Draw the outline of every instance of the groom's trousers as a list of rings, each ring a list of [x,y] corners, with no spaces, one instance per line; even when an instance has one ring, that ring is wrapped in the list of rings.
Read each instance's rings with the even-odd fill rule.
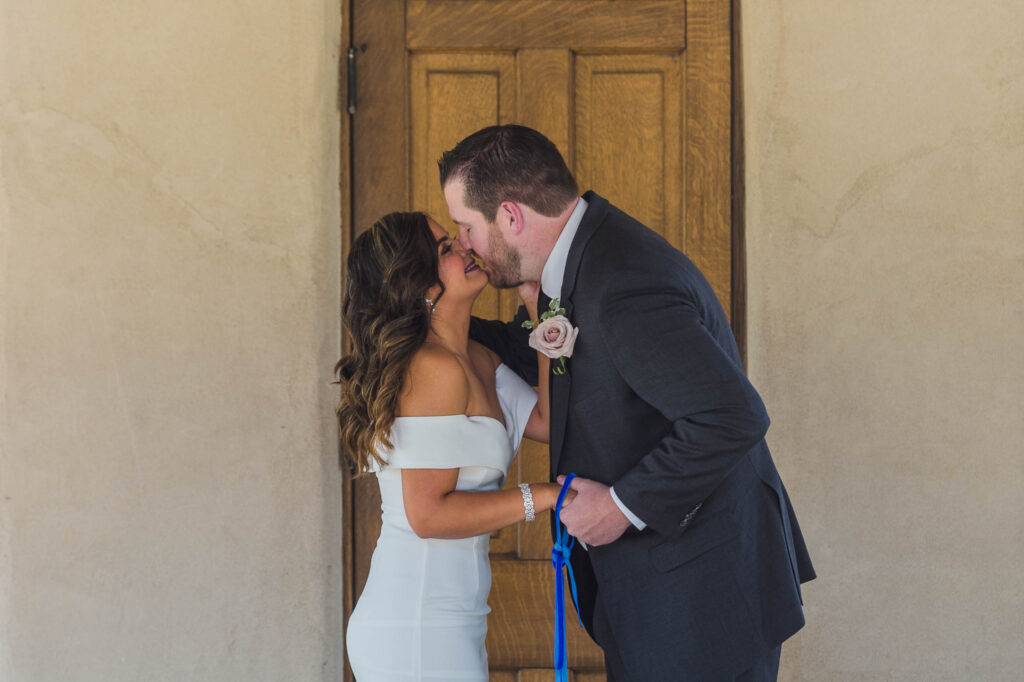
[[[604,651],[607,682],[636,682],[629,675],[620,657],[618,647],[612,634],[599,592],[596,599],[593,621],[595,639]],[[777,682],[781,650],[781,645],[769,651],[750,668],[736,677],[734,682]],[[664,682],[691,681],[685,671],[679,671],[677,677],[667,678]],[[705,682],[701,680],[691,680],[695,682]],[[655,651],[650,655],[656,655]]]

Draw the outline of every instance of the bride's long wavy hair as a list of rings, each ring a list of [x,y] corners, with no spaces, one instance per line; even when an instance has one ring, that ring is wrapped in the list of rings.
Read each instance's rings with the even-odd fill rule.
[[[430,287],[439,284],[437,242],[423,213],[390,213],[355,239],[348,257],[345,296],[342,308],[343,324],[352,341],[352,352],[340,359],[335,368],[336,381],[342,386],[341,401],[336,411],[342,452],[355,463],[358,475],[367,471],[372,458],[384,465],[380,450],[393,448],[389,435],[395,420],[398,398],[413,355],[425,343],[430,327],[431,309],[425,298]]]

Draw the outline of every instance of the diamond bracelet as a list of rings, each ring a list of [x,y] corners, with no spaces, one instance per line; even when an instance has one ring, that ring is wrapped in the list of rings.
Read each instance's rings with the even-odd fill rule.
[[[535,510],[532,492],[528,483],[520,483],[519,487],[522,493],[523,503],[525,511],[525,521],[529,522],[535,520]]]

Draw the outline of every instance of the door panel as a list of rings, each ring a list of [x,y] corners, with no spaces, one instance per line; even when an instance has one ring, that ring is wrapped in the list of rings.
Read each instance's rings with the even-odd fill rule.
[[[680,140],[684,138],[682,60],[679,55],[627,55],[581,55],[576,59],[575,78],[576,175],[581,187],[592,188],[621,209],[662,234],[677,248],[685,251],[685,225],[682,213],[682,169]]]
[[[423,210],[454,232],[438,182],[436,160],[470,132],[491,124],[517,122],[540,130],[559,147],[584,190],[592,189],[660,233],[698,263],[729,312],[731,274],[730,59],[729,1],[723,0],[352,0],[353,43],[359,50],[358,110],[352,120],[353,215],[357,233],[391,210]],[[554,589],[548,514],[541,514],[533,524],[518,524],[494,534],[491,541],[493,579],[487,645],[493,680],[551,680]],[[379,498],[374,477],[350,481],[352,555],[346,559],[349,594],[359,596],[379,529]],[[567,605],[571,680],[597,682],[604,679],[602,653],[574,621],[572,604]],[[548,447],[525,440],[509,474],[508,485],[548,480]],[[516,307],[515,292],[487,289],[478,299],[473,313],[490,318],[511,319]]]
[[[488,618],[488,636],[487,640],[489,663],[493,669],[548,668],[552,666],[552,645],[554,633],[553,607],[554,599],[553,569],[550,561],[525,561],[513,556],[495,556],[492,551],[492,589],[490,603],[492,611]],[[568,644],[568,664],[571,669],[603,670],[603,656],[576,619],[571,597],[566,593],[566,629]],[[546,515],[529,525],[537,525],[548,520]],[[550,539],[547,554],[550,558]]]
[[[412,154],[410,169],[412,177],[412,208],[423,211],[451,230],[447,207],[440,189],[437,162],[443,152],[451,148],[470,132],[487,126],[511,122],[515,117],[516,89],[515,57],[507,53],[413,53],[410,58],[411,82]],[[492,319],[511,319],[515,311],[516,291],[501,291],[488,287],[473,306],[475,315]]]
[[[622,2],[603,0],[409,0],[406,20],[407,46],[412,50],[444,48],[507,49],[566,47],[576,50],[603,50],[642,49],[683,50],[685,41],[686,4],[679,0],[629,0]]]

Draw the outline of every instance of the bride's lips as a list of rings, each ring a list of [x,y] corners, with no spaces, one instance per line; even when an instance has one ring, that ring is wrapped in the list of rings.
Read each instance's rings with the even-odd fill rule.
[[[470,255],[471,260],[464,269],[464,273],[467,274],[477,270],[483,270],[486,275],[486,271],[483,267],[483,264],[476,256]]]

